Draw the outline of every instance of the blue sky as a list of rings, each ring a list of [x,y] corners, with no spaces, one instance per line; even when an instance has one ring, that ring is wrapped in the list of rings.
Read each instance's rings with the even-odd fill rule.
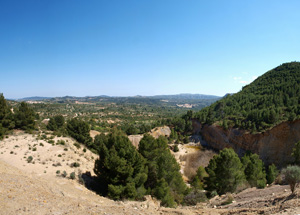
[[[246,84],[271,69],[285,62],[299,61],[300,47],[300,0],[253,0],[249,1],[233,0],[214,0],[210,1],[192,0],[80,0],[2,0],[0,4],[0,90],[6,98],[20,98],[30,96],[94,96],[99,95],[122,96],[194,93],[217,95],[222,96],[227,93],[237,92]]]

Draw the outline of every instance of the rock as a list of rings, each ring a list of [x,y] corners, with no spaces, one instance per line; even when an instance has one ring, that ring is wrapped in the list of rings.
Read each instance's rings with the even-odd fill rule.
[[[268,165],[273,163],[279,167],[281,167],[285,164],[291,162],[293,158],[290,155],[295,144],[300,138],[300,119],[292,122],[287,121],[280,124],[267,131],[262,133],[252,134],[243,130],[237,129],[232,129],[224,130],[221,126],[211,125],[204,125],[201,130],[204,138],[208,145],[216,149],[222,149],[226,147],[231,147],[240,155],[244,155],[242,154],[249,150],[253,153],[257,153],[267,166]]]

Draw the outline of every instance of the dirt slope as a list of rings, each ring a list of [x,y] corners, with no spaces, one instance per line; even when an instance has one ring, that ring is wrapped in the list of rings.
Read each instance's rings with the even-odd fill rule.
[[[0,142],[0,214],[86,214],[168,214],[209,214],[213,215],[218,214],[300,214],[300,201],[298,201],[297,196],[291,196],[288,186],[281,186],[277,185],[261,190],[250,188],[238,194],[233,195],[234,199],[233,203],[225,206],[221,204],[226,200],[226,196],[217,197],[206,203],[202,203],[192,207],[179,207],[175,209],[160,207],[159,202],[148,196],[145,201],[140,202],[134,201],[114,201],[100,196],[89,190],[75,180],[56,176],[57,169],[65,170],[69,173],[73,170],[76,174],[80,171],[92,171],[94,160],[90,158],[95,155],[88,151],[83,154],[83,148],[77,149],[70,138],[65,138],[66,146],[54,145],[38,140],[34,136],[22,133],[18,133]],[[36,142],[45,144],[44,146],[36,145],[36,151],[29,150],[29,145],[33,146]],[[70,163],[76,161],[80,163],[80,167],[76,168],[70,167]],[[28,163],[26,159],[28,156],[32,156],[35,163]],[[52,166],[58,162],[61,162],[61,166]],[[65,153],[61,158],[56,155]],[[67,152],[63,148],[68,148]]]

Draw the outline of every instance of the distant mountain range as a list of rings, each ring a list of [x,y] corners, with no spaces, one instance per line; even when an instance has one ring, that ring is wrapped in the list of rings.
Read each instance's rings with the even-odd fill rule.
[[[17,99],[17,101],[33,101],[52,100],[87,100],[92,99],[92,100],[104,98],[145,98],[165,100],[209,100],[213,99],[217,100],[221,98],[221,97],[213,95],[197,94],[189,94],[185,93],[187,94],[164,95],[146,96],[131,96],[125,97],[127,96],[122,97],[112,96],[103,95],[97,96],[92,96],[78,97],[74,96],[54,97],[42,97],[38,96],[21,98],[22,99]]]

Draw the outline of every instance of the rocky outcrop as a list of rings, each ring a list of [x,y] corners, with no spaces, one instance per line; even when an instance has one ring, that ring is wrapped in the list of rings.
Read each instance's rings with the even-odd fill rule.
[[[286,164],[292,161],[291,153],[295,143],[300,140],[300,119],[292,122],[284,122],[263,133],[253,134],[242,130],[236,129],[231,129],[225,130],[221,127],[213,125],[204,125],[201,130],[204,139],[206,140],[207,144],[216,149],[222,149],[227,147],[231,147],[241,156],[248,150],[254,153],[259,154],[260,158],[268,165],[273,163],[279,167],[281,167]]]
[[[162,136],[169,137],[171,133],[171,132],[170,128],[168,126],[165,126],[161,127],[157,127],[151,130],[152,131],[148,133],[155,138],[159,138],[157,137]],[[139,143],[140,141],[143,137],[143,135],[129,135],[128,137],[129,139],[136,148],[138,148]]]

